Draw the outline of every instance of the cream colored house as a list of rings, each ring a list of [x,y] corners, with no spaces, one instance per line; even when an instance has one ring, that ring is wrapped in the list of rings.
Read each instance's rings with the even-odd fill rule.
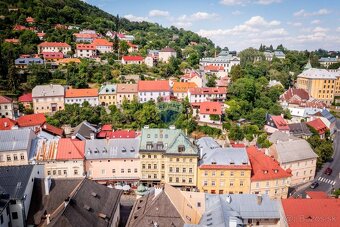
[[[99,91],[99,104],[103,106],[117,105],[116,104],[116,100],[117,86],[114,84],[105,84],[107,85],[102,85]]]
[[[51,85],[39,85],[33,88],[32,92],[33,106],[34,113],[38,113],[51,114],[59,110],[63,110],[64,108],[64,95],[65,91],[63,86],[50,84]]]
[[[300,139],[293,140],[283,141],[277,140],[269,149],[269,154],[275,158],[283,169],[288,170],[292,174],[290,182],[290,185],[293,186],[312,181],[314,179],[316,168],[317,156],[312,149],[310,145],[306,140]]]
[[[0,132],[0,166],[27,165],[28,163],[28,159],[30,152],[32,144],[32,140],[36,137],[35,133],[30,129],[26,128],[27,129],[5,130]]]
[[[38,45],[38,54],[40,54],[44,52],[61,52],[65,55],[67,55],[71,50],[71,46],[66,43],[60,42],[43,42]]]
[[[31,163],[35,162],[45,165],[45,175],[54,178],[81,178],[85,176],[84,169],[84,159],[85,141],[73,140],[69,138],[62,138],[60,139],[37,139],[37,143],[35,152],[33,160],[30,160]]]
[[[161,61],[167,63],[168,63],[171,57],[177,58],[177,54],[175,50],[171,48],[167,47],[159,51],[159,61]]]
[[[0,96],[0,118],[2,117],[11,118],[9,119],[14,119],[14,113],[13,100],[11,98],[4,96]]]
[[[162,183],[167,183],[173,186],[185,188],[192,188],[196,186],[197,174],[198,150],[189,140],[182,131],[173,127],[169,129],[151,129],[145,126],[142,131],[140,146],[141,177],[141,182],[147,183],[148,185],[152,185]]]
[[[290,185],[290,177],[292,176],[289,170],[285,170],[274,160],[270,157],[266,155],[262,150],[258,150],[256,147],[252,146],[247,148],[248,155],[251,165],[252,169],[251,182],[251,194],[257,194],[268,195],[272,199],[276,199],[287,198],[288,194],[288,189]]]
[[[127,100],[129,102],[133,101],[134,99],[138,100],[138,84],[117,84],[117,105],[121,105],[122,104],[124,100]]]
[[[85,153],[86,161],[85,165],[86,167],[87,177],[98,182],[111,184],[118,183],[124,184],[137,185],[140,178],[139,142],[139,138],[111,139],[108,140],[104,139],[99,139],[87,140],[86,143]]]

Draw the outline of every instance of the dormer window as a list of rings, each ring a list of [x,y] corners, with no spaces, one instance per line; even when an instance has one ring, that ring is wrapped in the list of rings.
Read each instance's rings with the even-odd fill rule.
[[[214,161],[210,163],[213,165],[216,165],[216,161]]]
[[[235,163],[234,162],[230,162],[230,165],[234,165]]]
[[[123,147],[122,152],[126,152],[127,151],[125,147],[124,149]]]
[[[150,134],[147,134],[147,138],[150,138]]]
[[[164,147],[162,142],[157,142],[157,150],[162,150],[163,148]]]
[[[147,142],[146,147],[147,150],[151,150],[153,146],[152,142]]]
[[[274,173],[278,173],[278,169],[274,169]]]
[[[179,145],[178,148],[178,152],[180,153],[185,151],[185,146],[183,145]]]
[[[264,170],[263,172],[264,174],[268,174],[268,170]]]

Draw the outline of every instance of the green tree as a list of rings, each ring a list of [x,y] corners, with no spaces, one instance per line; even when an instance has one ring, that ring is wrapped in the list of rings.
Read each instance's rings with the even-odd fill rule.
[[[237,124],[233,124],[230,129],[228,135],[229,139],[237,141],[239,141],[243,140],[245,136],[244,135],[243,131]]]

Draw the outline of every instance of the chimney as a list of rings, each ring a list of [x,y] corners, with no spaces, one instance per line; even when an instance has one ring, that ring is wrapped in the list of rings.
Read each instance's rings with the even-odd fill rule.
[[[145,125],[144,128],[145,129],[149,129],[149,125]]]
[[[263,196],[258,194],[257,197],[257,204],[260,205],[261,205],[262,201],[263,198],[261,197]]]
[[[51,184],[51,177],[49,176],[45,178],[44,179],[44,183],[45,195],[49,195],[50,188]]]
[[[227,203],[230,204],[231,202],[231,196],[228,194],[226,198]]]
[[[170,124],[169,129],[174,130],[176,129],[175,125],[171,125]]]
[[[90,139],[93,140],[94,140],[94,133],[90,133]]]
[[[46,223],[47,225],[50,224],[50,214],[47,214],[46,217]]]
[[[72,134],[71,139],[75,140],[73,139],[76,139],[76,137],[77,136],[73,135]]]
[[[70,197],[67,197],[64,201],[64,206],[66,207],[70,201]]]
[[[4,122],[4,126],[5,128],[8,127],[8,122]]]
[[[153,197],[155,197],[161,193],[163,189],[163,187],[158,185],[156,185],[154,186],[155,192],[155,196]]]

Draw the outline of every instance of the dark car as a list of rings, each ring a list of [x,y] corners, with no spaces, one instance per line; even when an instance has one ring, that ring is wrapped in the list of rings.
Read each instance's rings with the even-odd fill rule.
[[[332,173],[332,170],[329,166],[325,171],[324,174],[329,175],[333,174]]]
[[[319,183],[317,182],[313,182],[310,187],[312,189],[314,189],[319,186]]]

